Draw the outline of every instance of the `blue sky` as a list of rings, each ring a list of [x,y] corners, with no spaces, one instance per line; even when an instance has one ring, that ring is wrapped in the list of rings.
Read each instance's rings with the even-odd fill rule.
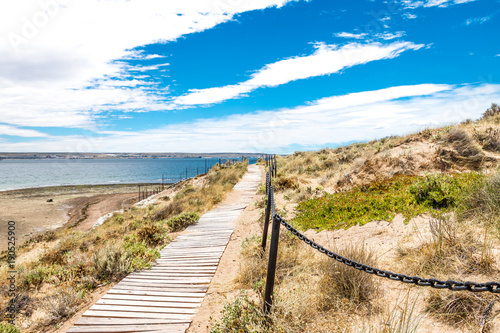
[[[353,0],[347,1],[313,0],[200,0],[178,1],[152,0],[26,0],[22,1],[1,1],[0,7],[0,152],[265,152],[288,153],[298,150],[331,147],[354,141],[365,141],[392,135],[403,135],[423,129],[478,118],[491,103],[500,101],[499,0],[406,0],[384,1]]]

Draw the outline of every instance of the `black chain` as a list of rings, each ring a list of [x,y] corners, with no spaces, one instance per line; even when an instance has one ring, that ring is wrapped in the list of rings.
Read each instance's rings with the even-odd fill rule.
[[[273,209],[273,219],[276,219],[294,235],[304,242],[320,252],[346,265],[370,274],[374,274],[378,276],[405,283],[411,283],[420,286],[427,286],[438,289],[442,289],[446,288],[450,290],[457,291],[467,290],[473,292],[483,292],[487,291],[493,293],[500,293],[500,282],[494,282],[481,283],[471,282],[462,282],[451,280],[444,281],[432,278],[428,279],[416,276],[409,276],[402,274],[386,271],[360,263],[342,256],[329,250],[309,239],[297,230],[277,214],[275,214]],[[273,204],[274,207],[274,200],[272,200]]]

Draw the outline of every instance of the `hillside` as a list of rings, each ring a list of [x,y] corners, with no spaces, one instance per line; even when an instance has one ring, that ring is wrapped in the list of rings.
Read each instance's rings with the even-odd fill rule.
[[[277,213],[309,237],[334,252],[362,263],[398,273],[447,280],[486,282],[500,280],[500,177],[498,173],[500,154],[500,108],[493,105],[481,119],[442,128],[428,129],[402,137],[394,137],[332,149],[309,152],[297,152],[289,156],[277,158],[277,177],[273,179]],[[240,266],[234,273],[233,285],[226,294],[229,299],[210,325],[212,332],[500,332],[500,305],[495,294],[442,290],[409,285],[373,276],[338,263],[316,251],[282,228],[276,277],[274,309],[269,319],[262,315],[261,307],[266,275],[268,254],[260,255],[261,233],[248,234],[239,251]],[[254,225],[263,226],[265,199],[263,186],[256,207],[261,208],[261,215]]]

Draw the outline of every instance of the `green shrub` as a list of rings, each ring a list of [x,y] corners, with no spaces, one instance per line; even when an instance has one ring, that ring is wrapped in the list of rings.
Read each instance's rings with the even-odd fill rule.
[[[224,333],[228,332],[243,333],[263,332],[265,328],[264,325],[264,317],[259,307],[248,299],[245,295],[238,297],[231,303],[226,303],[222,311],[222,318],[213,325],[210,330],[210,333]]]
[[[145,242],[149,246],[155,246],[164,245],[166,238],[166,230],[162,227],[152,223],[147,223],[138,230],[137,235],[139,242]]]
[[[199,219],[200,218],[199,214],[194,212],[189,212],[191,213],[184,213],[177,216],[175,216],[169,219],[166,223],[170,231],[173,232],[181,230],[192,224],[196,223]]]
[[[8,323],[0,323],[0,333],[20,333],[20,329],[13,325]]]
[[[410,187],[410,193],[414,195],[417,203],[436,208],[446,208],[456,204],[462,189],[459,182],[456,178],[441,174],[432,174],[422,179],[418,180],[412,185]]]
[[[121,243],[111,243],[106,246],[99,249],[92,257],[93,265],[95,269],[95,273],[99,278],[104,279],[110,279],[116,276],[121,276],[129,272],[130,268],[130,261],[127,253],[123,247]]]
[[[297,209],[298,213],[294,221],[301,229],[330,229],[347,228],[357,224],[362,225],[375,220],[382,220],[391,221],[397,213],[401,213],[407,221],[413,217],[426,212],[437,212],[437,209],[450,209],[456,206],[467,189],[483,177],[475,172],[453,175],[434,175],[422,177],[399,175],[381,182],[373,182],[367,186],[356,187],[350,191],[332,194],[325,193],[322,197],[318,197],[298,203]]]

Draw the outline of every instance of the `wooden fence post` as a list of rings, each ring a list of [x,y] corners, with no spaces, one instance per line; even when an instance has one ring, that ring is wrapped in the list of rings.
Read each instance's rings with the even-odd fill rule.
[[[270,248],[267,275],[265,292],[264,303],[264,313],[267,314],[270,312],[272,306],[273,300],[273,293],[275,278],[277,260],[278,248],[280,225],[279,221],[273,213],[273,220],[271,241]],[[271,186],[270,194],[271,198],[271,205],[273,198],[273,191]]]
[[[265,219],[263,229],[262,244],[262,254],[266,253],[265,252],[267,240],[268,229],[270,216],[271,210],[271,199],[270,190],[268,193],[267,200],[267,204],[265,212]],[[266,175],[267,179],[268,175]]]

